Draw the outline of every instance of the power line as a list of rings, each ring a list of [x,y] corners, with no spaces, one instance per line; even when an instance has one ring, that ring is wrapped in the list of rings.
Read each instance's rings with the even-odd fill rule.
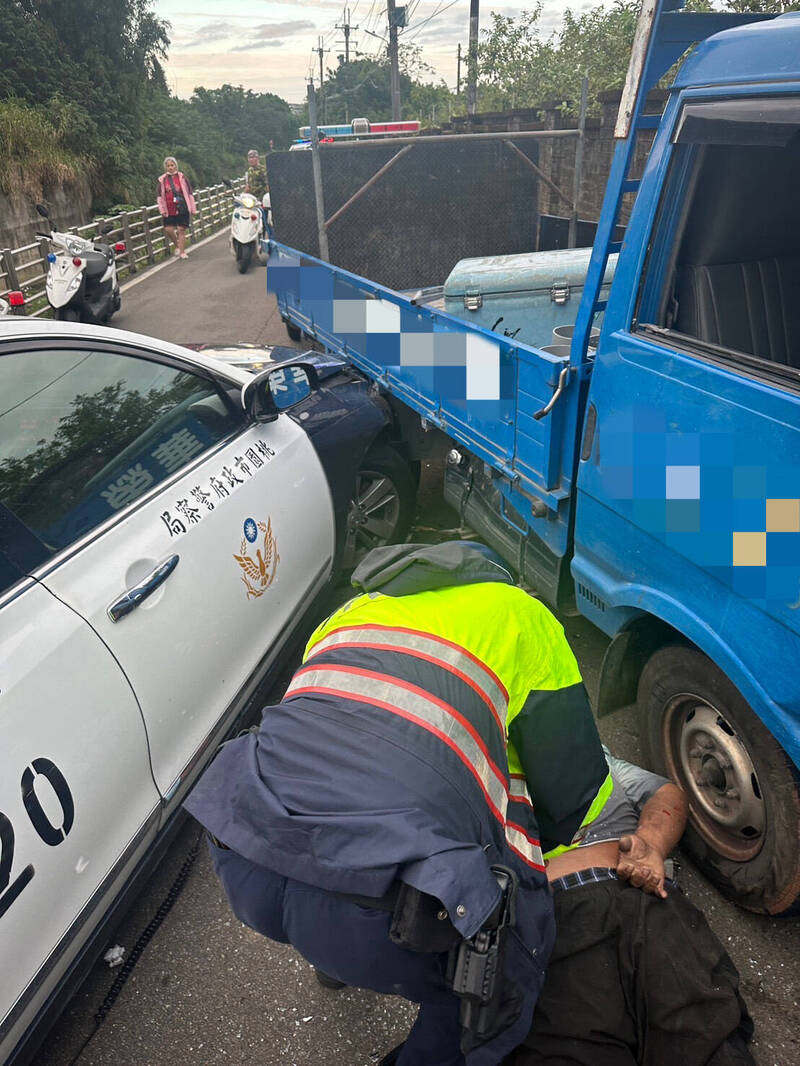
[[[440,4],[438,8],[429,16],[420,22],[413,26],[407,27],[405,31],[404,36],[412,29],[417,31],[407,39],[412,41],[425,25],[459,1],[460,0],[450,0],[450,2],[444,5]]]

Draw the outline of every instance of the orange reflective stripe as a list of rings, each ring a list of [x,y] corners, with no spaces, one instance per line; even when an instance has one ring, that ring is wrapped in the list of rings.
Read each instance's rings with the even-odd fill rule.
[[[505,741],[505,723],[508,706],[508,692],[498,677],[474,655],[456,643],[432,634],[407,628],[377,625],[344,626],[332,631],[310,650],[307,661],[324,651],[334,648],[367,648],[409,654],[439,666],[454,674],[471,687],[486,702]]]
[[[544,869],[539,842],[528,836],[521,826],[505,824],[509,795],[506,776],[490,758],[486,745],[470,722],[453,707],[422,689],[392,676],[350,666],[334,664],[316,666],[308,663],[297,671],[286,692],[285,699],[303,695],[328,695],[350,699],[386,710],[424,729],[438,738],[454,752],[476,781],[493,815],[503,826],[508,844],[525,862],[539,869]]]

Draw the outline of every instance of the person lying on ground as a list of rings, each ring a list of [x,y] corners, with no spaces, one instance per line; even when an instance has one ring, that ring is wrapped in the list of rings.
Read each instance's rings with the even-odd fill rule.
[[[755,1066],[747,1045],[754,1027],[739,991],[739,975],[731,959],[698,910],[665,874],[665,860],[683,833],[689,808],[683,791],[665,779],[616,758],[604,748],[614,784],[611,797],[576,848],[556,849],[548,855],[548,875],[554,894],[557,937],[529,1033],[522,1046],[504,1061],[507,1066]]]

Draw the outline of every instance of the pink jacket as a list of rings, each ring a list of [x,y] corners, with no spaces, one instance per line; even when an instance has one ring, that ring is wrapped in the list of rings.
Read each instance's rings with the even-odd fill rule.
[[[177,183],[186,203],[188,211],[190,215],[196,213],[196,206],[191,187],[188,181],[182,173],[178,171],[176,174],[172,175],[173,179]],[[165,192],[165,182],[168,175],[165,173],[159,177],[159,191],[157,199],[157,204],[161,214],[165,217],[168,215]]]

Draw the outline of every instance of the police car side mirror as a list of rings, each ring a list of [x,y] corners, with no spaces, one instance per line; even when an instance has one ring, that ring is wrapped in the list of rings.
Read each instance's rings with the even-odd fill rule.
[[[242,401],[246,411],[252,420],[261,423],[274,421],[282,411],[286,410],[308,397],[318,386],[318,377],[315,368],[310,364],[293,363],[265,370],[245,386],[242,393]]]

